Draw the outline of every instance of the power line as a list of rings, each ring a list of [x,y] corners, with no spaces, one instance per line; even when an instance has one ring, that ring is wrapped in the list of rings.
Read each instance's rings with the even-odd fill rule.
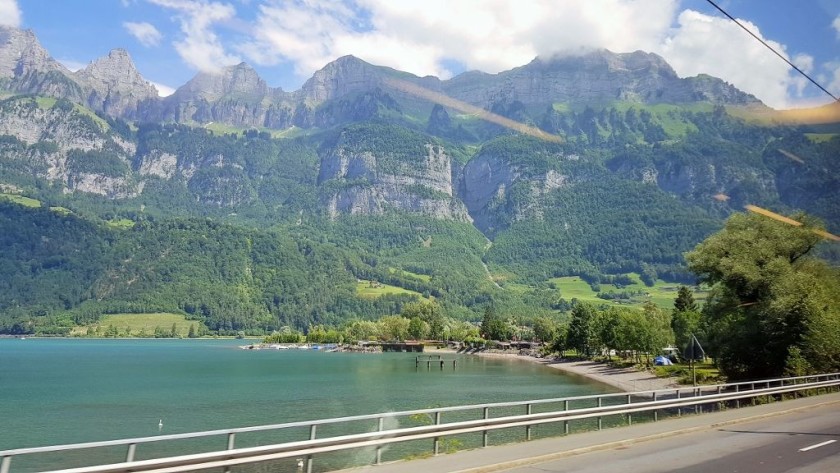
[[[840,101],[840,100],[798,67],[791,62],[767,43],[747,28],[719,6],[712,0],[706,0],[710,4],[740,27],[758,41],[770,50],[789,65],[806,78],[812,83],[836,101]]]

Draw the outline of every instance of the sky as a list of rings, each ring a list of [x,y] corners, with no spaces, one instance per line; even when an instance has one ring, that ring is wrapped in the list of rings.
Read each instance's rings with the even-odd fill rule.
[[[295,91],[317,70],[338,57],[351,54],[373,64],[392,67],[422,76],[433,75],[446,79],[468,70],[496,73],[526,64],[536,57],[576,54],[603,47],[615,52],[650,51],[663,56],[682,78],[704,73],[719,77],[778,109],[828,104],[832,99],[703,0],[183,0],[0,0],[0,23],[32,30],[53,57],[75,71],[114,48],[126,48],[143,76],[156,85],[163,96],[170,93],[201,71],[211,71],[245,61],[256,69],[269,85]],[[836,96],[840,96],[840,0],[717,0],[718,4]]]

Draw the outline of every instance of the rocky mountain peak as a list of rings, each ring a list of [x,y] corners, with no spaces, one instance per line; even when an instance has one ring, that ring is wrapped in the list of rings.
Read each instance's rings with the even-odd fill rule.
[[[270,89],[266,83],[251,66],[243,62],[236,65],[226,67],[217,72],[201,72],[174,93],[173,98],[196,100],[204,100],[211,102],[224,98],[232,98],[258,101],[270,93]]]
[[[70,73],[67,69],[52,58],[49,54],[41,45],[32,31],[0,25],[0,78],[15,78],[24,76],[34,71],[44,72],[57,71],[64,73]]]
[[[136,68],[128,52],[123,49],[114,49],[106,56],[97,59],[84,68],[78,71],[75,75],[80,81],[99,91],[115,91],[123,93],[130,92],[136,94],[150,97],[157,96],[157,90],[152,84],[145,80]]]
[[[306,81],[302,87],[301,92],[305,99],[318,103],[345,95],[355,91],[369,90],[380,85],[382,80],[382,68],[370,64],[351,55],[338,58],[314,73],[313,77]]]
[[[110,51],[108,55],[97,59],[72,75],[87,90],[86,104],[95,110],[102,110],[110,115],[119,116],[132,116],[136,110],[137,104],[142,101],[158,97],[158,90],[140,74],[127,51],[123,49],[115,49]]]

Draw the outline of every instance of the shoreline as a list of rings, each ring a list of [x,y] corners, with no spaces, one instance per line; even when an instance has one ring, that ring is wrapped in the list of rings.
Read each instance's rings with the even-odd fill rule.
[[[630,392],[669,389],[681,386],[672,378],[660,378],[649,372],[639,371],[633,368],[614,368],[602,363],[589,360],[569,360],[554,358],[540,358],[514,353],[486,352],[467,353],[467,354],[491,358],[495,358],[517,360],[525,362],[542,364],[550,368],[559,370],[569,375],[583,377],[587,379],[611,386],[625,392]],[[446,352],[454,354],[458,354],[456,350],[440,349],[433,352]]]

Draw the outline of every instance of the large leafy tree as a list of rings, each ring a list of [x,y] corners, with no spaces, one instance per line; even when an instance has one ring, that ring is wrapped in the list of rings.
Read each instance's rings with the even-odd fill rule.
[[[708,348],[726,375],[732,379],[760,378],[782,375],[789,364],[802,365],[803,358],[814,370],[824,371],[840,369],[840,276],[835,268],[831,268],[813,255],[813,249],[820,243],[819,224],[802,215],[795,216],[798,226],[753,214],[738,214],[731,217],[721,231],[709,237],[686,255],[689,268],[713,288],[703,310],[704,321],[708,332]],[[791,353],[797,353],[796,359],[791,358]]]
[[[567,332],[566,345],[570,348],[576,349],[579,355],[589,356],[594,349],[598,348],[597,331],[596,323],[597,311],[592,305],[585,303],[579,303],[572,309],[571,320]]]

